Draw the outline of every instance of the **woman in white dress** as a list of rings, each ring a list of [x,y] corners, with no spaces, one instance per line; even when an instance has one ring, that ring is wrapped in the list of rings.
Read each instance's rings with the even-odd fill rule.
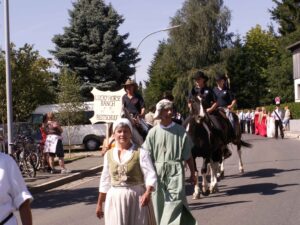
[[[270,112],[269,111],[267,118],[267,137],[273,138],[275,135],[275,122],[273,117],[272,117]]]
[[[113,133],[115,140],[115,147],[107,151],[104,157],[104,164],[99,186],[99,194],[96,212],[97,217],[100,219],[104,217],[106,225],[131,225],[135,224],[144,225],[156,225],[153,208],[151,201],[151,193],[155,188],[157,181],[156,174],[149,153],[145,150],[134,145],[131,140],[132,134],[132,126],[129,120],[124,118],[116,121],[113,125]],[[103,211],[103,204],[105,201],[105,206]]]

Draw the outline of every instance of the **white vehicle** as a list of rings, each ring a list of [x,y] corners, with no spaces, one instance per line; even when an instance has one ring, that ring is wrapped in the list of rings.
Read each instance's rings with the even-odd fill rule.
[[[99,148],[103,141],[105,137],[106,133],[106,124],[104,123],[91,124],[89,120],[94,114],[93,107],[93,102],[84,102],[85,114],[84,124],[77,125],[69,127],[72,132],[70,136],[70,145],[76,148],[83,147],[87,150],[95,150]],[[34,124],[41,124],[42,122],[43,115],[49,112],[59,113],[59,109],[60,105],[58,104],[52,104],[48,105],[40,105],[32,112],[31,117],[31,122]],[[62,133],[63,141],[63,145],[69,145],[69,141],[67,136],[67,132],[68,126],[62,126],[64,132]]]

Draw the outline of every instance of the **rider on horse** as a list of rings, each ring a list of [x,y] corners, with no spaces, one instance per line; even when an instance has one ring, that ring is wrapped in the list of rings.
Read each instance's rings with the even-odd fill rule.
[[[135,81],[129,79],[124,83],[124,88],[126,92],[127,93],[122,96],[122,104],[125,110],[130,118],[126,118],[129,119],[132,123],[134,127],[136,127],[140,134],[145,138],[149,129],[147,124],[143,120],[145,112],[145,105],[144,100],[141,95],[140,96],[137,92],[138,87]]]
[[[235,137],[235,124],[234,117],[232,111],[236,103],[236,99],[234,95],[231,91],[227,86],[227,77],[223,74],[217,74],[215,79],[216,79],[217,86],[213,89],[214,93],[217,98],[218,107],[219,107],[221,115],[225,114],[228,119],[229,119],[231,126],[229,126],[229,140],[232,141]]]
[[[189,95],[189,98],[188,105],[191,110],[191,99],[196,96],[200,96],[201,97],[203,102],[203,106],[207,113],[212,113],[217,107],[216,97],[213,91],[208,87],[207,87],[206,83],[208,79],[208,78],[203,72],[199,70],[194,74],[193,78],[195,82],[195,87],[193,87]]]
[[[144,100],[141,95],[140,96],[137,92],[137,86],[136,82],[130,79],[129,79],[125,82],[124,87],[126,94],[123,95],[122,99],[122,103],[125,108],[132,116],[134,118],[139,117],[137,116],[143,117],[145,112],[145,105]]]
[[[229,135],[224,132],[224,130],[223,125],[228,123],[230,127],[230,125],[227,118],[223,118],[220,114],[219,110],[216,109],[219,107],[217,99],[215,92],[206,85],[208,78],[202,71],[197,71],[194,75],[193,77],[195,81],[195,86],[191,91],[189,95],[189,99],[188,103],[190,110],[191,108],[191,104],[192,98],[197,96],[201,97],[204,110],[207,112],[207,117],[210,123],[214,129],[218,131],[224,143],[224,145],[229,144],[227,140]],[[228,158],[231,154],[230,150],[228,148],[224,148],[224,154],[225,158]]]

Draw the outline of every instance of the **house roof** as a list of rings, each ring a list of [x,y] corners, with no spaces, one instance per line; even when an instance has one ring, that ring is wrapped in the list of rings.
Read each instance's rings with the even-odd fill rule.
[[[293,52],[298,49],[300,48],[300,41],[299,41],[297,42],[296,42],[293,44],[287,47],[287,49]]]

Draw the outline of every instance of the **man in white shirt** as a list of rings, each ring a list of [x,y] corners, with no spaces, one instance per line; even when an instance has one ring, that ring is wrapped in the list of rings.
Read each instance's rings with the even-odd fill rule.
[[[245,131],[245,114],[243,110],[242,109],[238,115],[240,122],[241,132],[244,133]]]
[[[19,210],[21,219],[23,225],[32,225],[32,216],[31,212],[30,203],[33,199],[26,186],[24,180],[18,167],[15,161],[10,156],[0,152],[0,224],[9,225],[17,225],[17,221],[13,213],[15,210]]]
[[[275,139],[279,138],[278,137],[278,129],[279,127],[281,138],[283,139],[284,137],[282,121],[284,116],[284,112],[283,111],[280,107],[280,103],[278,100],[276,103],[276,108],[272,113],[272,117],[274,118],[275,122]]]

